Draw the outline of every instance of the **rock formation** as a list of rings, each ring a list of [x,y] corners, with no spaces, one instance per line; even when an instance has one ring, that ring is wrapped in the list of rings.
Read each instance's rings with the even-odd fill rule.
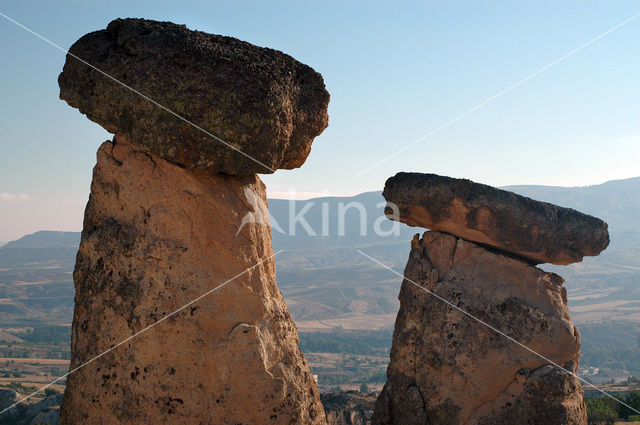
[[[589,240],[589,233],[594,239],[609,240],[605,224],[592,217],[526,198],[506,195],[500,191],[470,182],[431,175],[402,174],[388,180],[384,195],[389,203],[401,199],[400,220],[412,223],[447,223],[448,233],[429,231],[414,237],[399,297],[401,306],[396,322],[386,384],[377,401],[372,423],[376,425],[506,425],[511,424],[586,425],[586,413],[580,381],[574,376],[579,364],[580,336],[569,315],[566,290],[561,277],[535,267],[530,258],[514,255],[530,234],[528,219],[533,216],[539,229],[561,228],[568,240],[551,248],[544,245],[545,238],[537,242],[537,252],[555,253],[557,259],[565,247],[574,247],[573,252],[586,252],[585,248],[571,238],[570,229],[578,221],[583,225],[576,231],[579,239]],[[466,240],[467,235],[477,235],[477,229],[494,229],[512,249],[507,253]],[[523,347],[513,340],[546,357],[548,361]],[[420,199],[415,209],[410,199]],[[544,223],[543,216],[548,213],[550,223]],[[503,200],[493,207],[491,199]],[[518,233],[517,227],[527,227],[526,231]],[[475,186],[480,193],[472,193]]]
[[[48,396],[40,401],[28,404],[24,403],[17,404],[12,408],[6,411],[0,419],[0,423],[4,424],[19,425],[40,425],[44,424],[53,425],[60,425],[58,407],[62,400],[62,393]],[[0,388],[0,409],[4,409],[12,405],[29,394],[18,395],[14,390],[8,389]]]
[[[148,148],[166,160],[185,167],[238,175],[273,172],[278,168],[295,168],[302,165],[310,152],[312,140],[327,127],[329,94],[325,89],[321,75],[308,66],[279,51],[260,47],[229,37],[189,30],[183,25],[139,19],[115,19],[105,29],[84,35],[68,51],[80,60],[68,58],[59,79],[61,98],[112,133],[122,136],[137,146]],[[132,89],[127,89],[110,77],[122,82]]]
[[[396,217],[392,208],[387,209],[388,217],[410,225],[453,234],[465,239],[511,253],[535,263],[548,263],[565,265],[581,261],[584,256],[596,256],[609,245],[608,225],[601,220],[574,210],[535,200],[510,192],[464,179],[457,179],[430,174],[410,173],[399,173],[387,181],[383,195],[387,201],[396,205],[400,216]]]
[[[327,425],[369,425],[372,412],[375,405],[376,397],[376,392],[364,393],[354,390],[343,392],[324,393],[320,395],[327,417]]]
[[[326,424],[316,384],[298,347],[298,334],[276,282],[265,189],[255,171],[265,171],[217,142],[167,118],[159,107],[140,99],[69,56],[60,80],[62,96],[116,135],[99,148],[74,274],[76,301],[72,337],[72,370],[105,353],[69,375],[61,412],[62,424]],[[283,54],[229,38],[193,32],[175,24],[136,20],[114,20],[107,30],[85,35],[70,51],[107,72],[119,70],[118,78],[151,96],[158,95],[194,121],[209,116],[206,127],[214,133],[219,122],[230,142],[273,167],[295,167],[305,161],[312,139],[324,129],[328,96],[319,74]],[[241,123],[264,123],[252,128]]]

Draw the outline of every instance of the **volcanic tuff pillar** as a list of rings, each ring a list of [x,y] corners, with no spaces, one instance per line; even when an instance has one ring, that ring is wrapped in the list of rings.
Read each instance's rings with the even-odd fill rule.
[[[587,420],[580,381],[568,371],[576,373],[579,362],[580,337],[569,316],[566,291],[561,277],[534,267],[532,258],[513,255],[519,252],[535,253],[538,258],[567,260],[588,253],[596,256],[609,242],[606,223],[575,211],[532,200],[472,182],[431,175],[401,173],[388,180],[384,193],[388,202],[398,203],[400,215],[389,218],[420,226],[447,230],[455,235],[430,230],[413,239],[399,298],[401,306],[396,322],[386,384],[377,401],[372,423],[376,425],[504,425],[518,423],[538,423],[548,425],[585,425]],[[510,340],[503,335],[509,336],[562,367],[565,371]],[[572,227],[579,236],[561,241],[552,229],[559,229],[570,237]],[[475,238],[492,248],[468,241],[457,236]],[[587,240],[589,248],[582,247],[579,240]],[[500,246],[507,246],[509,252],[500,251]],[[453,304],[449,305],[429,292]],[[461,310],[485,323],[480,323]],[[498,329],[502,335],[485,325]]]
[[[60,82],[62,98],[117,135],[99,148],[74,275],[76,299],[72,339],[71,370],[103,353],[108,352],[69,375],[60,416],[63,424],[326,424],[316,385],[299,348],[297,331],[275,282],[275,269],[264,185],[254,173],[265,168],[208,136],[170,124],[183,123],[161,109],[68,57]],[[101,64],[144,93],[154,92],[163,105],[179,101],[188,118],[215,117],[232,137],[247,131],[233,146],[254,152],[269,168],[300,166],[306,158],[313,138],[326,127],[328,97],[319,74],[280,52],[260,48],[233,39],[190,31],[182,26],[143,20],[116,20],[106,30],[86,35],[70,51],[91,63]],[[226,84],[196,86],[207,80],[226,80]],[[121,345],[116,345],[151,325],[149,329]],[[263,87],[263,78],[272,83]]]
[[[266,203],[265,187],[257,176],[240,177],[186,170],[139,149],[117,136],[114,142],[105,142],[99,151],[74,276],[77,288],[72,347],[72,369],[255,265],[261,263],[214,292],[69,376],[62,411],[63,424],[215,423],[324,423],[323,413],[314,381],[297,345],[297,332],[276,284],[270,227],[257,221],[247,224],[235,235],[245,215],[255,213],[253,199]]]

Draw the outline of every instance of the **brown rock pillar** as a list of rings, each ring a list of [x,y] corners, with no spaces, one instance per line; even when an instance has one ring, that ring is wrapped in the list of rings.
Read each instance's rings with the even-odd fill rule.
[[[283,53],[230,38],[190,30],[183,26],[140,19],[117,19],[104,30],[87,34],[72,46],[59,82],[63,99],[117,136],[99,148],[74,275],[76,299],[71,348],[71,369],[61,409],[61,422],[66,425],[157,424],[327,424],[315,381],[298,346],[298,334],[276,282],[265,187],[255,173],[302,166],[310,152],[312,140],[327,126],[329,96],[319,73]],[[119,84],[75,57],[78,57],[119,80]]]
[[[571,320],[562,277],[535,267],[538,262],[565,264],[580,261],[584,255],[598,255],[609,243],[607,224],[598,219],[573,210],[534,200],[474,182],[429,174],[400,173],[388,180],[383,193],[389,205],[389,218],[433,230],[414,237],[399,297],[400,309],[396,320],[387,381],[377,401],[372,425],[508,425],[513,424],[586,425],[587,420],[581,385],[575,374],[579,364],[580,336]]]
[[[73,327],[71,370],[251,267],[256,266],[209,295],[70,375],[61,412],[63,424],[125,424],[160,423],[183,424],[323,424],[325,419],[317,388],[298,346],[298,334],[275,280],[275,270],[268,217],[254,217],[265,212],[257,209],[256,200],[266,206],[265,187],[257,176],[240,177],[185,170],[116,137],[114,142],[105,142],[99,150],[74,276],[76,284],[76,303]],[[247,214],[255,216],[236,234]]]
[[[401,305],[396,322],[387,381],[377,401],[372,424],[423,425],[509,425],[517,423],[536,423],[548,425],[586,425],[586,412],[579,380],[559,369],[420,288],[425,288],[571,371],[576,372],[579,359],[580,335],[570,319],[563,280],[557,275],[545,272],[521,260],[490,251],[471,242],[438,232],[426,232],[421,240],[414,240],[399,298]]]

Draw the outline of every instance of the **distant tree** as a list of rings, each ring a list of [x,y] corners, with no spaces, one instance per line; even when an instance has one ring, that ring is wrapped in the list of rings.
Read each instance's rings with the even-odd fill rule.
[[[369,393],[370,391],[370,389],[367,383],[365,382],[363,382],[360,387],[360,392],[363,393]]]
[[[629,420],[630,416],[638,414],[633,410],[640,411],[640,391],[632,391],[626,395],[624,399],[624,403],[633,409],[621,404],[619,408],[619,417],[626,420]]]
[[[608,410],[604,410],[600,411],[595,411],[588,415],[588,425],[614,425],[617,419],[618,419],[615,413]]]
[[[589,425],[612,425],[619,419],[618,410],[618,403],[604,395],[603,397],[586,400],[587,413]]]
[[[47,396],[47,397],[59,394],[59,391],[54,388],[48,387],[50,388],[46,388],[44,392],[45,396]]]

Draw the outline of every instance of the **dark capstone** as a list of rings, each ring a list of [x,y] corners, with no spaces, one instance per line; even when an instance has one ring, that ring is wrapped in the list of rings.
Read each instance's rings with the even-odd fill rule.
[[[435,231],[445,232],[525,259],[532,263],[548,263],[564,265],[581,261],[584,256],[596,256],[609,245],[608,226],[604,221],[578,211],[531,199],[514,193],[464,179],[458,179],[431,174],[411,173],[402,172],[387,180],[383,194],[388,203],[386,211],[388,218]],[[393,205],[398,208],[395,215]]]
[[[181,166],[237,175],[274,172],[278,168],[292,169],[303,165],[309,153],[313,139],[327,127],[329,97],[321,75],[308,66],[279,51],[260,47],[233,38],[190,30],[183,25],[140,19],[115,19],[106,29],[86,34],[72,46],[59,80],[60,97],[106,129]],[[124,87],[105,74],[117,79],[140,94]],[[200,129],[177,117],[168,110],[197,125]]]

